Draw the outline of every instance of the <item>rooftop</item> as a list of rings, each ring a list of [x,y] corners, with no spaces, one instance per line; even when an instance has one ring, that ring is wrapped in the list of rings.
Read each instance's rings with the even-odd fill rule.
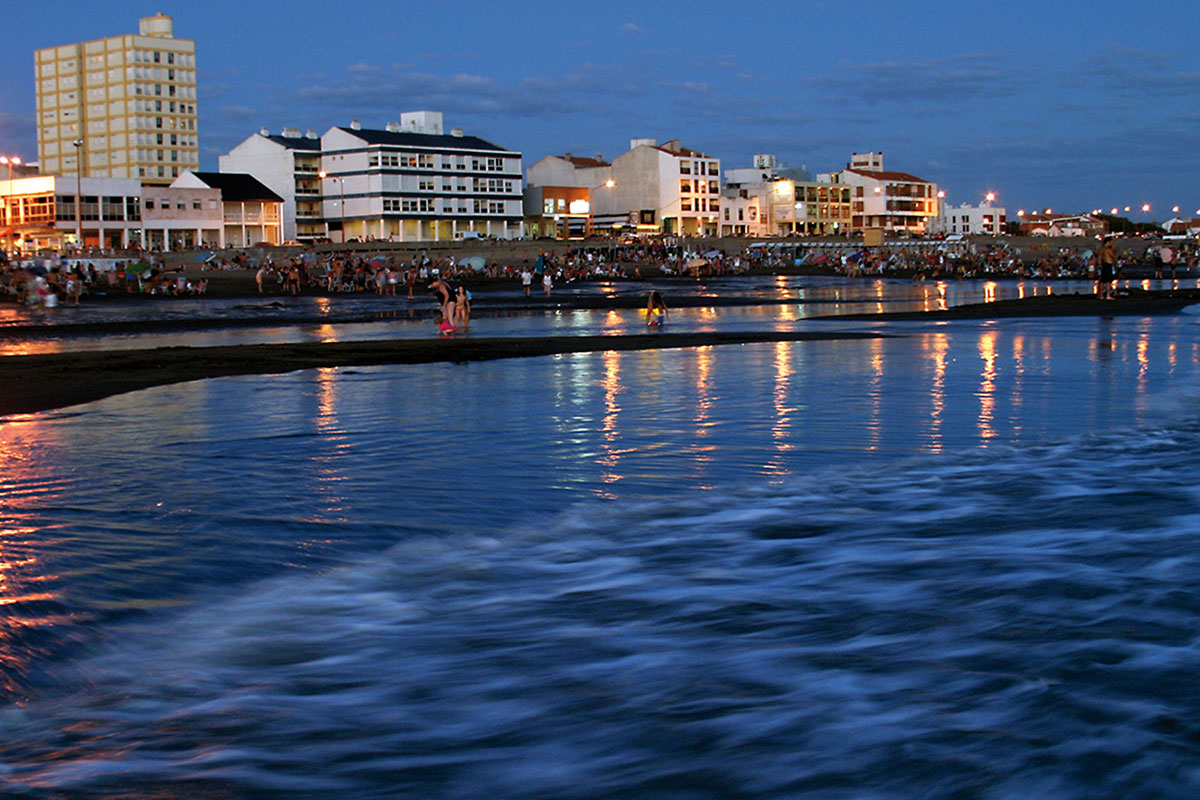
[[[235,173],[205,172],[192,172],[194,176],[211,188],[221,189],[222,201],[269,200],[279,202],[284,202],[282,198],[249,174]]]
[[[394,132],[385,130],[363,129],[356,129],[348,127],[337,128],[370,144],[446,149],[483,150],[502,152],[513,152],[478,137],[408,132]]]

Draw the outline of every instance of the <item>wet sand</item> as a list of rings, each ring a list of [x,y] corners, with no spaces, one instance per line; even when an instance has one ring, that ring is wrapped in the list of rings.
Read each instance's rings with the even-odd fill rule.
[[[735,332],[529,338],[475,338],[254,345],[191,348],[179,347],[102,352],[73,352],[0,358],[0,415],[35,412],[65,407],[154,386],[232,375],[281,373],[310,368],[473,361],[581,352],[638,350],[768,342],[864,338],[879,336],[875,333],[794,331],[741,333]],[[860,321],[983,319],[1059,316],[1100,316],[1168,314],[1200,302],[1200,290],[1137,292],[1107,302],[1092,295],[1055,295],[961,306],[942,311],[839,315],[836,319]],[[175,323],[158,323],[165,329]]]

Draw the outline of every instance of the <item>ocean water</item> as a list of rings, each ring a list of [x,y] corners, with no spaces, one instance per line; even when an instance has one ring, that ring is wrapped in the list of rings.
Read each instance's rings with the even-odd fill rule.
[[[571,355],[497,362],[321,370],[193,382],[0,421],[0,671],[0,785],[14,797],[878,798],[1189,797],[1200,791],[1199,599],[1200,327],[1192,315],[1146,319],[1066,319],[873,326],[888,338]]]

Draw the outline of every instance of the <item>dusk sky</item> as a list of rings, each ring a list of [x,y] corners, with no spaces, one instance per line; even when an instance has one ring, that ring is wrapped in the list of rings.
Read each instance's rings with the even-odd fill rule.
[[[637,137],[673,139],[721,159],[723,168],[749,166],[753,153],[773,153],[786,164],[824,173],[845,167],[852,151],[884,151],[886,167],[940,183],[950,204],[979,201],[989,189],[1008,210],[1087,211],[1152,203],[1150,218],[1164,220],[1176,204],[1183,214],[1200,213],[1200,4],[1172,2],[994,2],[592,3],[501,3],[237,2],[141,3],[114,1],[73,4],[69,14],[49,13],[37,3],[9,4],[0,51],[0,153],[36,159],[33,51],[37,48],[137,32],[138,18],[160,12],[175,18],[175,35],[197,41],[201,168],[217,169],[217,157],[263,126],[326,129],[356,119],[377,129],[409,110],[441,110],[446,124],[523,153],[526,167],[551,152],[615,158]]]

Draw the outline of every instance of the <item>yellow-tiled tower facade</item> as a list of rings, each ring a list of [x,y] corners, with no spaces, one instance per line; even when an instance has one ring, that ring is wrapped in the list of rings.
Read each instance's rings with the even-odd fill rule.
[[[134,178],[149,184],[168,184],[187,169],[198,170],[195,41],[173,37],[173,18],[161,14],[139,20],[139,33],[37,50],[35,54],[38,148],[41,171],[50,174],[107,177]]]

